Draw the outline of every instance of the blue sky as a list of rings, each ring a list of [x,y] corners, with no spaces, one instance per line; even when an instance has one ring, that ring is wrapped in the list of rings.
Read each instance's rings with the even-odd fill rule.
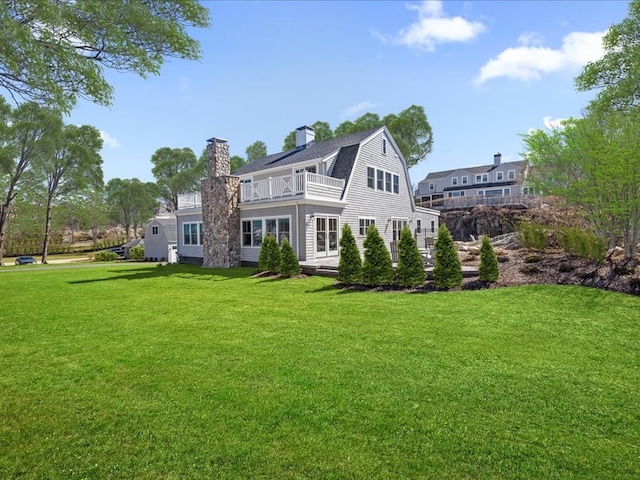
[[[150,158],[159,147],[190,148],[199,155],[210,137],[227,138],[232,155],[245,156],[245,149],[257,139],[266,142],[269,154],[281,151],[285,136],[297,127],[320,120],[334,128],[369,111],[383,116],[399,112],[413,104],[423,106],[434,133],[433,153],[409,171],[414,185],[432,171],[492,163],[494,154],[500,152],[504,161],[518,160],[524,148],[520,135],[534,128],[544,128],[561,119],[579,115],[595,92],[576,93],[572,81],[585,63],[602,55],[600,38],[607,28],[627,16],[628,1],[442,1],[414,2],[390,1],[317,1],[205,2],[212,18],[210,29],[192,31],[201,44],[203,57],[199,62],[173,60],[164,65],[160,76],[142,79],[133,74],[106,72],[115,89],[115,104],[108,108],[81,101],[66,122],[93,125],[101,131],[106,144],[102,152],[105,181],[115,177],[153,181]]]

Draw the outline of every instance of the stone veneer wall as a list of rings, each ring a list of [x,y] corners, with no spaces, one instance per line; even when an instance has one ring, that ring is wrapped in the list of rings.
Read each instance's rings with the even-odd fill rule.
[[[240,236],[240,214],[238,206],[240,181],[238,177],[230,175],[229,147],[225,140],[212,139],[207,146],[208,164],[208,178],[204,179],[201,185],[203,225],[203,266],[228,268],[241,265]]]

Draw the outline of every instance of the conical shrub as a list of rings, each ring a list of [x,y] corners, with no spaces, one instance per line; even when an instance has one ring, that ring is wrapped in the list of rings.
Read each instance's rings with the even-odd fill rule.
[[[349,224],[345,224],[342,229],[340,244],[340,258],[338,268],[338,275],[337,280],[342,283],[349,285],[358,284],[362,282],[362,260],[357,245],[356,240]]]
[[[425,280],[424,263],[416,241],[411,232],[408,226],[404,226],[401,232],[400,239],[398,246],[398,263],[396,271],[396,283],[402,287],[413,287],[422,285]]]
[[[495,282],[499,276],[499,270],[497,258],[494,250],[488,237],[484,236],[482,240],[480,252],[479,280],[487,282]]]
[[[442,289],[448,289],[462,286],[462,272],[461,263],[455,245],[448,229],[444,223],[438,228],[438,235],[435,244],[435,261],[433,271],[433,282],[436,287]]]
[[[284,237],[282,241],[281,254],[281,259],[279,271],[280,274],[285,277],[289,277],[300,274],[300,267],[298,259],[288,239]]]
[[[280,268],[281,258],[280,250],[275,236],[271,234],[267,234],[263,239],[259,255],[258,269],[263,272],[278,273]]]
[[[393,284],[393,269],[390,254],[386,247],[383,239],[374,225],[370,225],[367,230],[367,234],[363,244],[365,249],[363,267],[362,271],[363,275],[363,283],[370,286],[385,286]]]

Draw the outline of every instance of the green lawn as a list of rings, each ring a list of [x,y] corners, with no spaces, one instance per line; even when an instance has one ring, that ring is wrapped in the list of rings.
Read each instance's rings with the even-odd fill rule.
[[[319,277],[284,280],[250,277],[251,269],[220,270],[186,266],[141,265],[65,268],[0,269],[0,473],[1,479],[224,479],[364,479],[375,478],[476,479],[640,479],[640,298],[578,287],[543,286],[421,294],[350,292],[333,289],[333,280]]]

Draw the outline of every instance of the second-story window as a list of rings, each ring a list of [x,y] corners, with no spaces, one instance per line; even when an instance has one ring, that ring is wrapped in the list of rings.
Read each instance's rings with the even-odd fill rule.
[[[503,180],[503,172],[496,172],[496,181],[499,181]]]
[[[152,233],[153,235],[157,235],[159,232],[158,226],[152,226]]]
[[[467,185],[468,183],[468,177],[469,176],[465,175],[461,177],[461,182],[463,185]]]
[[[453,177],[452,176],[451,181],[452,186],[457,186],[458,184],[458,177]]]
[[[372,167],[367,167],[367,184],[368,188],[376,189],[375,188],[375,169]]]
[[[515,170],[509,170],[508,173],[508,179],[510,179],[511,180],[516,178],[516,174]]]
[[[384,172],[381,170],[377,170],[377,189],[379,190],[383,190],[384,188]]]
[[[428,186],[428,189],[431,190],[435,190],[435,186],[434,182],[430,182]]]

